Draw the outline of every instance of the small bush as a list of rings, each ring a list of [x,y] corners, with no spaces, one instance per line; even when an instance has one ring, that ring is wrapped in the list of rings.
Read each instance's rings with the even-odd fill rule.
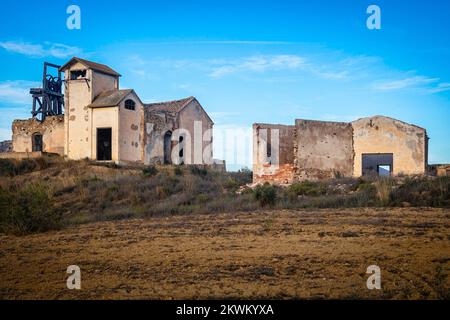
[[[232,179],[240,186],[241,186],[252,183],[253,179],[253,172],[250,170],[246,168],[245,168],[235,172],[227,172],[226,174]]]
[[[394,184],[392,179],[390,178],[379,178],[375,183],[376,193],[378,201],[381,206],[386,206],[388,205],[390,200],[391,192],[393,189]]]
[[[273,186],[267,183],[266,183],[262,185],[258,185],[254,190],[255,199],[259,202],[261,207],[270,206],[276,205],[275,204],[277,199],[277,195],[276,188]]]
[[[44,185],[38,184],[32,184],[18,190],[6,190],[0,187],[0,231],[6,233],[20,235],[51,230],[60,227],[61,217],[56,211],[53,206],[53,200],[51,196],[48,192],[48,188]]]
[[[391,206],[402,206],[403,203],[407,203],[411,206],[449,207],[450,207],[450,177],[447,177],[409,177],[405,179],[403,183],[392,191],[389,204]]]
[[[203,177],[207,175],[208,174],[208,170],[204,167],[198,166],[193,165],[195,166],[190,166],[190,172],[194,175],[203,176]]]
[[[326,194],[327,190],[325,186],[321,183],[317,182],[306,181],[302,181],[302,182],[292,184],[288,189],[288,193],[292,194],[296,196],[317,196]]]
[[[12,176],[16,175],[16,166],[15,162],[9,159],[0,159],[0,176]]]
[[[157,168],[154,166],[147,166],[147,167],[142,170],[142,171],[145,177],[146,176],[155,176],[158,172]]]
[[[53,165],[57,160],[51,157],[47,156],[36,158],[26,158],[21,160],[9,159],[0,159],[0,176],[7,176],[11,177],[25,174],[31,172],[45,169]]]
[[[174,169],[174,174],[178,176],[182,176],[184,174],[184,170],[182,166],[175,166]]]

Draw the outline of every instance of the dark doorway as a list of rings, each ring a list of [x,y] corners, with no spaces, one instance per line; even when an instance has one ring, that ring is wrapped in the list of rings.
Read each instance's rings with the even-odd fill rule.
[[[172,133],[171,131],[167,131],[164,136],[164,164],[171,164],[171,160],[172,142]]]
[[[112,137],[112,129],[110,128],[97,128],[97,160],[112,160],[112,149],[111,145]]]
[[[43,139],[42,134],[36,133],[32,135],[32,151],[35,152],[39,151],[43,151]]]
[[[388,176],[392,175],[393,169],[393,154],[362,154],[362,175],[371,175]]]

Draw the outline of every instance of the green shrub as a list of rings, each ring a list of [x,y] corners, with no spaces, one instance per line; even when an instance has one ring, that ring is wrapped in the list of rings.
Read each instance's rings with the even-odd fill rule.
[[[51,230],[60,227],[61,217],[56,211],[53,206],[53,200],[48,191],[48,187],[41,184],[32,184],[17,190],[7,190],[0,187],[0,232],[20,235]]]
[[[403,183],[392,191],[389,203],[390,206],[402,206],[402,204],[407,203],[411,206],[449,207],[450,207],[450,177],[444,177],[409,177],[405,179]]]
[[[235,181],[240,186],[241,186],[252,183],[253,179],[253,175],[252,171],[246,168],[245,168],[235,172],[227,172],[226,175],[227,175]]]
[[[325,186],[322,183],[318,182],[307,181],[303,181],[301,182],[292,184],[288,189],[288,193],[297,196],[317,196],[326,194],[327,190]]]
[[[266,183],[262,185],[258,185],[254,190],[254,194],[255,198],[259,202],[262,207],[275,205],[277,199],[277,195],[276,188],[268,183]]]
[[[16,175],[16,166],[15,162],[9,159],[0,159],[0,176],[12,176]]]
[[[145,177],[146,176],[155,176],[158,172],[157,168],[155,166],[151,165],[152,166],[148,166],[142,170],[142,171]]]
[[[174,169],[174,174],[178,176],[182,176],[184,173],[184,171],[183,166],[175,166]]]
[[[224,188],[232,192],[234,192],[238,190],[239,188],[239,183],[234,179],[230,177],[229,178],[225,180],[223,184]]]
[[[204,177],[208,174],[208,170],[205,167],[193,165],[194,166],[190,166],[190,172],[194,175],[202,176]]]
[[[36,158],[26,158],[21,160],[9,159],[0,159],[0,176],[7,176],[11,177],[24,174],[31,172],[45,169],[53,165],[56,160],[54,160],[47,156]]]

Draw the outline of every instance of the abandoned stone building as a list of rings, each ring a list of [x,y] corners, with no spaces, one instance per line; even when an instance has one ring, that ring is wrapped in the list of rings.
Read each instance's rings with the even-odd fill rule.
[[[12,147],[14,153],[46,152],[59,154],[70,159],[89,159],[122,163],[164,164],[164,163],[213,164],[212,143],[213,137],[212,132],[213,122],[195,97],[172,101],[148,104],[144,104],[133,89],[119,89],[119,74],[108,66],[74,57],[61,67],[45,63],[43,87],[29,90],[33,97],[33,118],[26,120],[14,120],[12,127]],[[57,67],[58,76],[49,74],[46,67]],[[64,95],[60,87],[64,86]],[[64,81],[60,74],[64,73]]]
[[[428,155],[428,138],[426,130],[420,127],[387,117],[381,116],[375,116],[357,120],[350,123],[305,120],[297,119],[293,125],[253,124],[253,179],[255,183],[269,182],[279,184],[289,184],[296,181],[309,180],[315,180],[339,177],[357,177],[368,174],[387,175],[393,175],[404,174],[409,175],[425,173],[427,169]]]

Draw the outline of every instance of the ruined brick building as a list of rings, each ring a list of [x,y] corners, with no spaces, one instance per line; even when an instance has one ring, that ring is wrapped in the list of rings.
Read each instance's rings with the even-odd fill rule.
[[[268,182],[280,184],[288,184],[296,181],[307,180],[314,180],[339,177],[356,177],[367,174],[389,175],[408,174],[423,174],[427,171],[428,153],[428,138],[426,130],[420,127],[387,117],[381,116],[375,116],[360,119],[350,123],[303,120],[297,119],[294,125],[253,124],[253,177],[255,183]]]
[[[48,75],[46,80],[44,71],[43,88],[31,89],[33,96],[33,118],[26,120],[15,120],[12,127],[13,135],[12,140],[13,152],[18,153],[45,152],[60,154],[75,160],[85,158],[123,163],[165,164],[163,163],[212,164],[212,132],[213,122],[195,97],[191,97],[174,101],[144,104],[133,89],[120,89],[119,84],[120,74],[107,66],[75,57],[58,69],[59,78]],[[64,96],[58,90],[60,85],[64,86]],[[62,99],[64,99],[64,115],[62,111]],[[60,79],[63,72],[64,80]],[[37,117],[40,112],[41,120]]]

